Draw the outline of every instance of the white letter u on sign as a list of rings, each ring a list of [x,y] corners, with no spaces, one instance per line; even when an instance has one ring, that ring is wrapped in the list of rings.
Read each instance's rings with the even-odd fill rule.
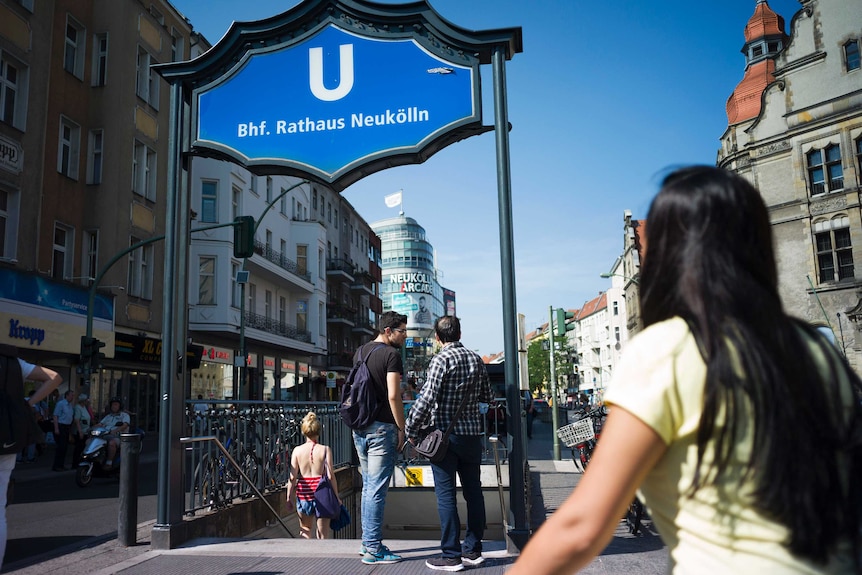
[[[353,51],[353,44],[346,44],[339,47],[340,64],[339,69],[339,85],[333,89],[325,88],[323,81],[323,49],[319,47],[309,49],[309,76],[310,88],[314,96],[323,101],[336,101],[346,96],[352,89],[354,82]]]

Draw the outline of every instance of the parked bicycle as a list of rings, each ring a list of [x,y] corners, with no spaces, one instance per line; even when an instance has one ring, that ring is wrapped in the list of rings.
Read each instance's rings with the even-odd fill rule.
[[[580,415],[581,418],[570,424],[560,427],[557,431],[557,435],[564,444],[571,449],[573,460],[581,472],[585,471],[599,438],[602,426],[607,415],[607,410],[603,405]]]

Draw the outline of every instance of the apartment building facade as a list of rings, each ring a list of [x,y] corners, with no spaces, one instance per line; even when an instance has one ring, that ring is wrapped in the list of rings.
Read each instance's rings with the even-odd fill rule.
[[[0,300],[0,310],[11,327],[0,339],[21,348],[21,357],[56,368],[73,388],[86,383],[76,369],[88,312],[93,316],[93,335],[106,342],[104,368],[95,372],[88,384],[97,411],[110,396],[119,395],[136,415],[138,425],[153,430],[157,419],[161,296],[163,245],[155,239],[164,233],[165,205],[161,193],[166,176],[168,96],[161,80],[148,67],[153,63],[186,59],[205,48],[184,17],[166,1],[98,0],[39,2],[31,0],[0,0],[0,150],[0,200],[3,224],[0,270],[5,288]],[[106,267],[115,255],[147,239],[153,242]],[[88,309],[89,286],[102,271],[94,309]]]
[[[380,307],[377,291],[380,283],[379,240],[347,201],[326,186],[289,176],[257,176],[236,164],[203,158],[193,158],[190,180],[191,202],[195,212],[195,229],[231,222],[241,216],[252,216],[256,223],[253,256],[241,259],[234,256],[234,230],[228,226],[192,233],[189,276],[190,336],[205,348],[200,368],[192,372],[191,395],[213,399],[334,400],[335,387],[351,368],[353,350],[373,336]],[[245,351],[245,377],[239,369]]]

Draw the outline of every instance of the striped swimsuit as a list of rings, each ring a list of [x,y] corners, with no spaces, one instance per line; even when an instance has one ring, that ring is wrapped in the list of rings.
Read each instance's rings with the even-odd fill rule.
[[[314,476],[312,477],[299,477],[298,479],[296,493],[297,500],[304,501],[313,501],[315,491],[322,476]],[[311,462],[313,467],[313,450],[317,443],[313,443],[310,454]]]

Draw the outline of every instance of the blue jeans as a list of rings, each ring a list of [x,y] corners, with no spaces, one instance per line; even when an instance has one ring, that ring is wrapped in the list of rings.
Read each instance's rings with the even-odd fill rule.
[[[382,544],[382,527],[386,494],[393,476],[397,445],[397,428],[394,424],[379,422],[375,422],[364,429],[353,431],[353,440],[359,457],[363,479],[361,512],[362,542],[367,551],[379,554]]]
[[[463,552],[481,552],[486,519],[484,500],[481,488],[480,471],[482,452],[482,437],[451,434],[449,438],[449,445],[445,458],[438,463],[431,464],[435,485],[435,491],[441,527],[441,550],[444,558],[460,558]],[[460,478],[463,496],[467,507],[466,532],[462,547],[460,540],[460,521],[457,506],[456,471]]]

